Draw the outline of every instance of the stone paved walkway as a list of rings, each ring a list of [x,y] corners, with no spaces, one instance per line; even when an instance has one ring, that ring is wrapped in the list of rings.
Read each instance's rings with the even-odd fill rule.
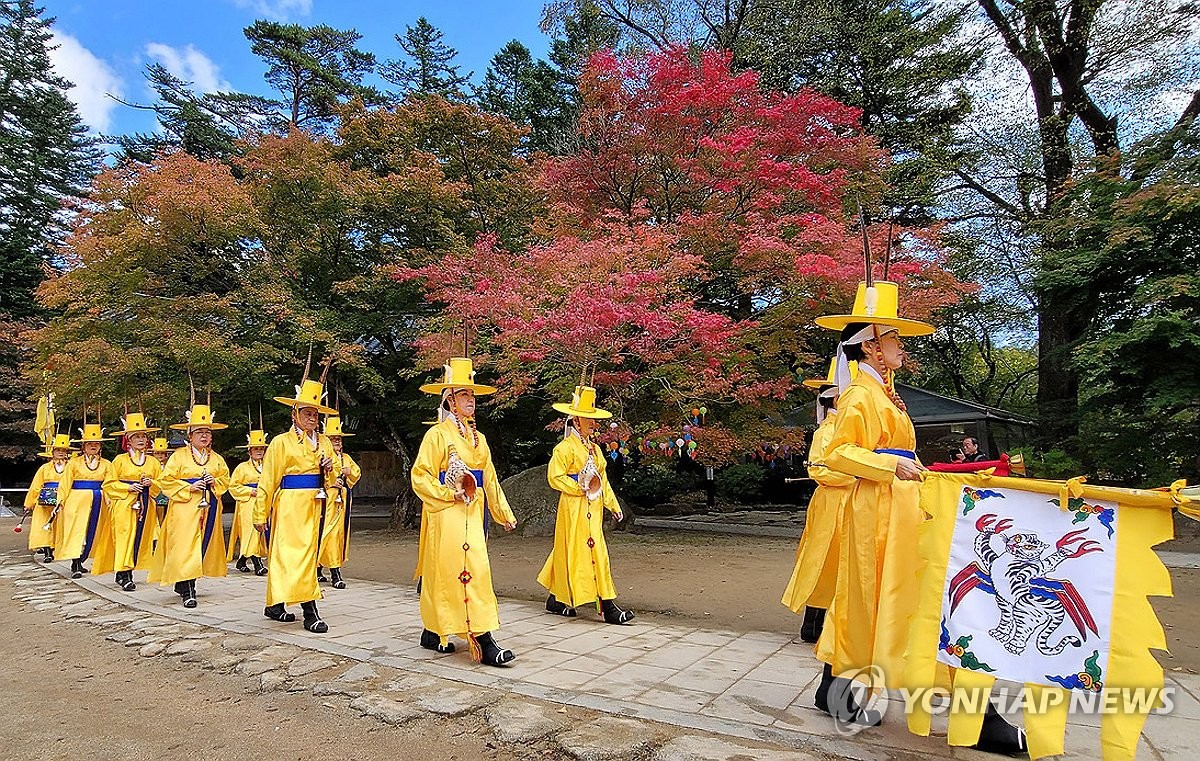
[[[438,655],[418,647],[421,626],[414,588],[348,579],[348,590],[327,590],[320,609],[331,629],[325,636],[306,633],[298,623],[282,624],[262,617],[265,579],[232,571],[228,578],[199,580],[199,608],[186,610],[170,589],[141,584],[134,594],[118,591],[107,576],[68,580],[64,564],[38,565],[23,552],[0,553],[0,576],[16,579],[20,599],[44,611],[60,608],[67,617],[124,625],[109,638],[141,649],[143,656],[174,655],[259,678],[261,689],[307,689],[317,694],[349,697],[350,708],[388,723],[399,723],[426,712],[450,714],[482,711],[503,741],[554,733],[563,752],[578,758],[603,758],[619,738],[629,738],[627,751],[637,756],[657,747],[655,759],[721,759],[748,753],[755,758],[807,758],[807,752],[868,761],[918,758],[995,759],[991,756],[945,745],[944,722],[931,739],[907,734],[898,702],[893,700],[884,726],[847,738],[837,735],[828,717],[811,707],[819,667],[809,647],[773,631],[741,633],[700,628],[662,617],[643,616],[627,627],[607,626],[586,609],[575,620],[552,617],[535,603],[502,600],[500,642],[519,656],[509,668],[498,669],[472,663],[461,642],[457,654]],[[1168,684],[1178,688],[1174,713],[1150,718],[1139,749],[1139,759],[1191,758],[1200,742],[1200,676],[1169,672]],[[1068,731],[1068,758],[1099,758],[1098,719],[1074,716]],[[583,726],[568,728],[544,704],[563,704],[610,715]],[[370,689],[382,671],[396,675],[383,689]],[[337,678],[322,678],[323,671],[350,664]],[[223,642],[217,658],[203,632]],[[239,634],[247,652],[240,654],[230,633]],[[398,700],[396,692],[416,694],[413,700]],[[679,730],[697,730],[709,736],[681,734]]]

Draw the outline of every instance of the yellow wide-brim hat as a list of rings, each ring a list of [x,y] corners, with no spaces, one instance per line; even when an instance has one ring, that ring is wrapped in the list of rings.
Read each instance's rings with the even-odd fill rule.
[[[493,386],[474,383],[475,372],[471,358],[451,358],[444,368],[443,380],[441,382],[429,383],[420,386],[421,391],[428,394],[439,394],[448,389],[457,390],[471,390],[477,395],[487,395],[495,393],[498,389]]]
[[[213,422],[213,412],[208,405],[194,404],[187,414],[187,422],[171,425],[170,428],[177,430],[183,430],[187,431],[200,428],[207,428],[214,431],[229,428],[226,424]]]
[[[803,380],[802,385],[810,389],[820,390],[837,385],[836,376],[836,369],[837,357],[830,359],[830,363],[827,377],[823,378],[812,378]],[[858,363],[850,360],[849,365],[852,380],[858,374]]]
[[[148,427],[143,413],[138,412],[136,413],[127,413],[122,419],[123,429],[122,434],[126,436],[135,433],[150,433],[159,432],[162,428],[152,427]]]
[[[596,407],[595,403],[596,397],[596,389],[588,386],[576,386],[571,403],[555,403],[551,406],[557,411],[572,417],[582,417],[594,419],[607,419],[612,417],[612,412]]]
[[[868,287],[864,281],[859,283],[851,314],[840,314],[817,317],[814,322],[820,327],[840,331],[849,325],[858,323],[892,327],[902,336],[920,336],[932,334],[935,328],[924,322],[898,317],[898,286],[894,283],[886,281],[875,281],[873,286]]]
[[[154,438],[151,453],[167,453],[172,451],[169,446],[169,441],[165,438]]]
[[[59,449],[63,449],[72,452],[78,451],[71,445],[69,434],[56,434],[52,440],[46,444],[45,449],[36,455],[48,459],[52,459],[54,450]]]
[[[85,424],[81,431],[81,438],[72,440],[71,443],[77,443],[100,442],[111,441],[114,439],[104,436],[104,431],[98,423],[93,424]]]
[[[335,415],[327,417],[324,426],[323,433],[329,437],[351,437],[356,434],[343,432],[341,418]]]
[[[325,394],[322,382],[305,379],[296,389],[296,396],[292,398],[279,396],[273,397],[275,401],[295,409],[309,407],[317,409],[321,414],[336,415],[338,410],[323,404]]]
[[[267,447],[268,445],[266,432],[262,430],[249,430],[247,437],[247,445],[239,445],[234,448],[243,449],[248,449],[258,447]]]

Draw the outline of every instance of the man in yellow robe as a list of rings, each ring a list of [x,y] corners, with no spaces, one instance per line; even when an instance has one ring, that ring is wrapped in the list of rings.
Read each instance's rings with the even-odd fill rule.
[[[550,592],[546,605],[547,612],[574,617],[578,606],[596,601],[605,621],[612,624],[624,624],[634,619],[634,614],[617,606],[615,586],[612,579],[609,556],[603,532],[603,510],[607,509],[620,521],[624,516],[607,477],[604,453],[592,440],[600,420],[611,417],[611,413],[595,406],[596,390],[589,386],[577,386],[570,403],[554,403],[554,409],[567,415],[564,440],[554,447],[547,474],[549,485],[560,493],[553,547],[538,577],[538,582]]]
[[[230,473],[224,458],[212,450],[212,432],[227,428],[226,424],[214,423],[210,405],[193,404],[185,422],[170,427],[186,432],[188,444],[171,455],[159,478],[159,488],[169,499],[158,543],[155,548],[148,581],[162,585],[173,584],[185,607],[194,608],[197,604],[196,580],[200,577],[224,577],[227,573],[221,517],[221,497],[228,490]]]
[[[937,643],[909,643],[910,624],[919,598],[922,560],[916,548],[918,528],[925,518],[919,506],[919,489],[924,467],[915,457],[916,431],[894,386],[893,374],[907,359],[901,337],[932,334],[932,325],[898,317],[898,288],[893,282],[861,282],[851,314],[816,318],[819,326],[841,331],[836,372],[840,393],[834,428],[824,457],[827,467],[855,478],[842,508],[837,581],[815,654],[826,664],[816,694],[816,707],[842,720],[864,725],[879,724],[880,714],[860,708],[846,681],[833,675],[879,668],[887,688],[901,688],[908,647],[937,647]],[[977,748],[998,753],[1019,753],[1025,750],[1024,734],[989,705]],[[858,361],[858,376],[850,380],[849,361]]]
[[[58,493],[60,512],[55,522],[58,559],[71,561],[72,578],[79,579],[88,570],[82,565],[90,556],[96,537],[104,535],[108,530],[108,517],[102,489],[104,481],[110,478],[112,463],[101,455],[101,443],[112,439],[104,437],[99,423],[89,424],[85,422],[80,438],[72,443],[81,443],[81,454],[69,461],[60,482]]]
[[[161,465],[149,454],[150,434],[161,429],[148,427],[144,416],[141,412],[125,414],[122,432],[130,449],[114,458],[112,472],[104,484],[104,494],[109,504],[110,532],[98,540],[92,574],[97,575],[116,571],[116,584],[125,591],[134,591],[133,570],[148,568],[151,560],[153,536],[157,519],[153,498],[158,492],[157,480],[161,472]]]
[[[70,457],[74,451],[67,434],[56,434],[49,444],[47,451],[37,453],[42,457],[51,459],[36,471],[24,501],[25,510],[31,517],[28,541],[28,548],[33,551],[41,550],[44,564],[53,562],[56,543],[54,524],[60,485]]]
[[[335,496],[330,500],[326,500],[326,504],[318,562],[318,581],[324,581],[321,571],[322,566],[330,568],[331,587],[344,590],[346,584],[340,572],[348,557],[348,543],[350,532],[350,521],[354,488],[361,478],[361,469],[351,456],[343,452],[343,438],[355,435],[343,431],[340,416],[328,416],[325,425],[325,434],[330,440],[336,454],[333,470],[337,475]]]
[[[246,449],[249,459],[236,466],[231,475],[229,492],[236,504],[230,536],[227,560],[232,560],[236,553],[238,559],[234,567],[245,574],[252,570],[246,565],[249,559],[256,576],[267,575],[267,568],[263,561],[267,553],[262,534],[254,526],[254,513],[267,443],[267,436],[260,423],[260,429],[249,430],[247,437],[247,445],[237,447]]]
[[[323,404],[323,383],[306,379],[297,388],[296,397],[275,397],[276,401],[291,407],[293,424],[289,431],[272,438],[264,457],[254,512],[254,526],[267,539],[268,565],[265,617],[284,622],[295,622],[295,615],[285,609],[286,604],[300,603],[303,613],[303,627],[310,632],[325,633],[329,628],[319,615],[316,601],[322,598],[316,579],[317,559],[324,503],[334,486],[336,475],[333,471],[335,453],[329,439],[317,430],[320,414],[334,414],[334,410]]]
[[[794,570],[781,602],[794,612],[804,615],[799,638],[804,642],[816,643],[821,634],[825,614],[835,590],[838,560],[838,525],[841,506],[849,494],[848,487],[854,484],[854,477],[830,469],[823,463],[835,422],[838,389],[835,383],[835,360],[830,363],[828,377],[803,380],[803,385],[818,390],[817,408],[818,426],[812,435],[808,456],[808,475],[817,485],[806,512],[804,530],[798,546]]]
[[[472,658],[488,665],[501,666],[516,658],[513,652],[497,645],[493,633],[499,626],[498,606],[493,587],[483,517],[485,510],[508,531],[516,527],[516,519],[500,486],[485,436],[475,428],[475,396],[495,393],[495,387],[476,384],[470,358],[451,358],[442,382],[422,385],[422,392],[441,395],[440,421],[426,432],[410,474],[413,488],[423,505],[416,577],[421,578],[420,607],[424,630],[419,641],[422,647],[444,653],[456,650],[448,639],[451,634],[467,639]]]

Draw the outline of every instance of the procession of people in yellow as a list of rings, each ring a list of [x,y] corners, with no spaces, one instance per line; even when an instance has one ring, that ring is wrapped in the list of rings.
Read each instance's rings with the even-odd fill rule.
[[[173,586],[186,608],[198,606],[197,580],[226,575],[229,561],[238,571],[265,576],[264,616],[280,622],[297,621],[287,606],[300,604],[303,628],[318,635],[330,629],[317,608],[326,569],[334,589],[345,589],[354,489],[363,472],[342,446],[347,437],[338,408],[326,404],[327,367],[319,380],[310,379],[308,365],[294,395],[273,397],[291,410],[292,427],[273,436],[248,421],[246,459],[231,470],[212,446],[213,432],[229,426],[214,421],[213,403],[192,403],[184,421],[170,426],[185,435],[185,445],[170,452],[140,412],[127,412],[122,421],[127,450],[110,462],[100,452],[105,432],[85,417],[79,440],[59,434],[50,438],[24,504],[33,517],[28,544],[47,561],[68,560],[73,573],[112,574],[119,588],[132,593],[134,569],[147,569],[149,582]],[[804,617],[801,634],[824,664],[815,705],[841,722],[872,727],[882,717],[862,704],[841,674],[878,666],[890,680],[903,675],[911,619],[917,606],[920,556],[912,547],[922,518],[918,490],[925,468],[916,457],[916,433],[892,378],[906,359],[902,338],[932,333],[931,325],[901,317],[898,286],[868,278],[859,287],[850,313],[817,318],[817,325],[839,332],[838,349],[826,376],[803,382],[818,393],[818,423],[808,458],[809,476],[818,484],[782,603]],[[416,570],[422,623],[421,647],[440,653],[455,652],[457,637],[478,662],[501,668],[518,657],[496,640],[501,624],[488,553],[489,522],[511,532],[518,522],[500,485],[488,440],[476,427],[476,400],[498,389],[477,382],[470,357],[449,358],[440,379],[420,387],[438,399],[438,417],[426,433],[411,469],[411,486],[423,505]],[[559,495],[553,546],[536,580],[547,591],[546,612],[572,618],[593,604],[600,619],[615,626],[629,623],[635,614],[619,606],[603,525],[604,511],[623,519],[595,434],[611,413],[597,406],[597,390],[584,377],[569,400],[552,405],[564,418],[564,436],[552,452],[546,480]],[[1025,752],[1025,734],[992,709],[985,715],[976,748],[1005,755]],[[227,550],[221,526],[222,496],[228,492],[235,505]]]

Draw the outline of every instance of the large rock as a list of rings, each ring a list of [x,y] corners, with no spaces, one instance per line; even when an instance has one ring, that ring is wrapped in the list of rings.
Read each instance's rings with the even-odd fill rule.
[[[517,519],[518,527],[514,533],[530,537],[553,536],[560,494],[549,486],[547,479],[548,465],[540,465],[525,470],[502,481],[501,486]],[[618,496],[618,501],[626,518],[618,528],[626,529],[632,526],[633,515],[626,502]],[[491,536],[498,537],[506,532],[495,532]],[[606,522],[612,523],[611,517],[606,513]]]
[[[518,528],[516,532],[524,536],[552,536],[554,531],[559,493],[551,488],[547,481],[548,465],[540,465],[525,470],[504,480],[501,486],[517,519]]]

